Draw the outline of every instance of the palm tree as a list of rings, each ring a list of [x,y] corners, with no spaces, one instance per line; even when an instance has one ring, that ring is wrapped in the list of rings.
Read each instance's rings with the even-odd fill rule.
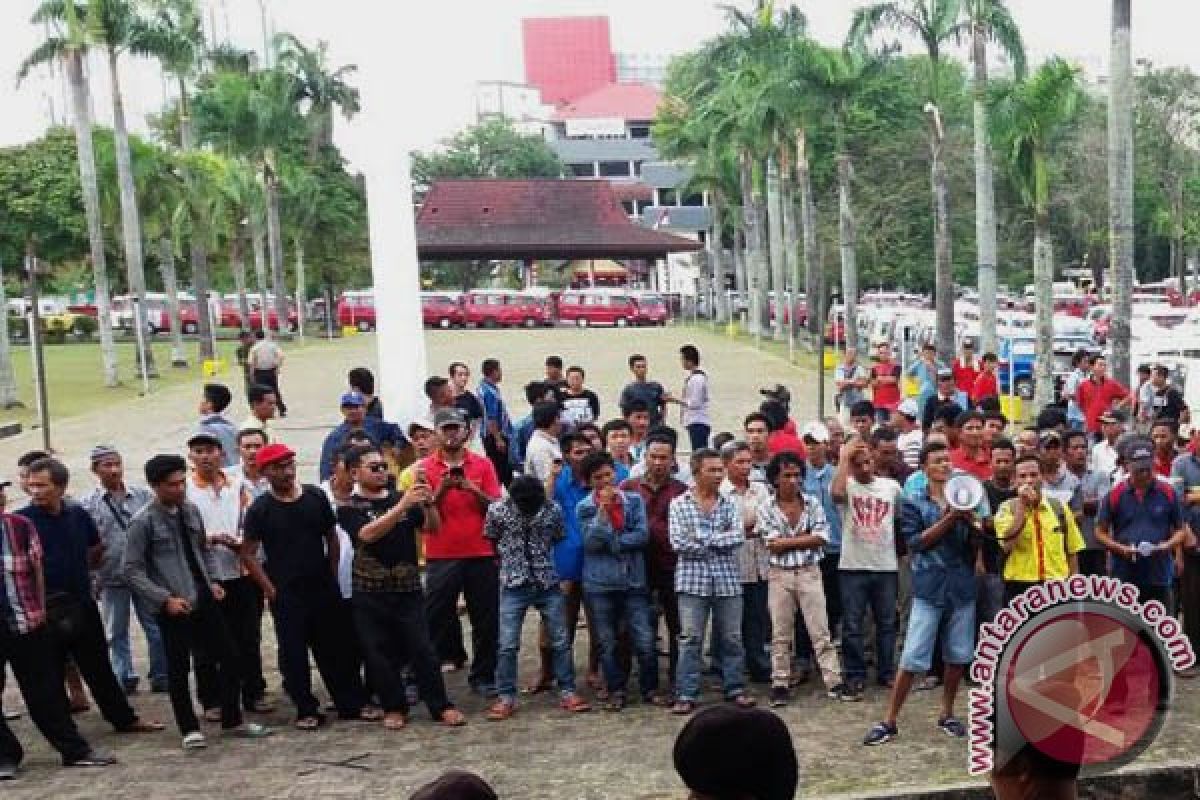
[[[173,367],[186,368],[188,364],[183,337],[175,262],[176,254],[174,241],[176,236],[175,212],[180,204],[183,187],[179,177],[175,151],[159,150],[160,158],[156,166],[153,180],[144,181],[138,192],[144,208],[142,219],[147,240],[157,242],[157,258],[160,275],[164,288],[171,339],[171,362]]]
[[[1050,235],[1050,172],[1048,162],[1048,150],[1057,133],[1074,117],[1080,98],[1076,69],[1060,59],[1054,59],[1044,64],[1026,80],[998,86],[991,95],[993,136],[1024,204],[1032,216],[1034,228],[1033,260],[1036,303],[1035,404],[1040,408],[1053,401],[1053,246]]]
[[[183,183],[179,203],[174,212],[174,228],[181,239],[185,237],[190,250],[190,258],[193,270],[192,279],[197,309],[197,322],[200,359],[213,360],[216,354],[215,334],[210,309],[210,274],[208,264],[209,253],[217,246],[221,230],[220,222],[225,216],[222,186],[224,182],[225,161],[218,155],[201,150],[192,150],[179,153],[178,179]]]
[[[977,257],[981,339],[981,352],[996,352],[997,247],[996,218],[991,155],[988,137],[987,102],[988,71],[987,62],[987,47],[989,40],[997,44],[1011,62],[1017,79],[1023,78],[1026,70],[1024,47],[1020,32],[1003,0],[965,0],[963,11],[971,30],[971,56],[973,64],[974,140]]]
[[[18,395],[12,361],[8,326],[7,299],[3,276],[3,270],[0,268],[0,407],[6,410],[21,406]]]
[[[940,109],[940,77],[942,50],[948,43],[961,39],[967,32],[965,23],[961,21],[962,0],[895,0],[875,4],[856,10],[846,42],[860,46],[879,31],[887,30],[918,39],[924,46],[929,62],[926,111],[929,117],[929,139],[933,199],[935,211],[935,299],[938,357],[948,364],[954,357],[955,346],[953,262],[952,264],[948,182],[944,158],[945,132]]]
[[[98,325],[105,387],[119,386],[118,363],[112,329],[111,308],[94,150],[93,145],[89,90],[84,71],[84,60],[88,43],[87,30],[92,24],[92,7],[88,6],[87,19],[80,19],[79,8],[73,3],[66,3],[60,19],[49,13],[50,1],[38,10],[32,21],[36,23],[49,22],[55,32],[25,59],[18,71],[18,81],[23,80],[34,67],[56,60],[62,61],[70,92],[72,112],[85,214],[89,234],[90,256],[95,284],[95,298],[98,314]]]
[[[358,69],[356,65],[346,65],[330,70],[327,61],[328,42],[319,41],[315,49],[308,47],[289,32],[276,36],[277,66],[293,77],[296,102],[307,102],[310,133],[308,149],[309,162],[315,161],[321,149],[333,145],[333,111],[336,106],[348,119],[361,110],[358,90],[347,83],[346,78]]]
[[[1132,313],[1132,288],[1134,281],[1134,154],[1132,109],[1133,93],[1131,50],[1131,0],[1113,0],[1112,5],[1108,124],[1109,230],[1111,255],[1113,294],[1113,308],[1111,334],[1114,378],[1128,386],[1131,378],[1130,327],[1129,319]]]
[[[235,157],[227,161],[221,188],[224,195],[224,207],[226,211],[226,236],[231,270],[233,274],[241,328],[250,329],[250,308],[247,295],[246,266],[245,261],[246,247],[252,240],[253,232],[260,229],[255,215],[261,215],[262,193],[252,165],[245,158]]]

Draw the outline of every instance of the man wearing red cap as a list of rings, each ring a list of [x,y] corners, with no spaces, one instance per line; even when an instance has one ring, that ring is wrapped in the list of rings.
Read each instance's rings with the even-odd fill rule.
[[[243,564],[261,588],[273,612],[283,687],[297,708],[296,728],[313,731],[325,722],[316,697],[312,694],[309,661],[310,649],[341,718],[377,720],[383,716],[375,710],[364,710],[365,691],[346,654],[349,650],[346,637],[352,622],[341,599],[336,578],[341,546],[336,531],[336,518],[322,490],[296,482],[295,452],[278,442],[259,449],[255,461],[271,487],[246,510],[244,521]],[[257,557],[260,545],[266,556],[265,572]]]

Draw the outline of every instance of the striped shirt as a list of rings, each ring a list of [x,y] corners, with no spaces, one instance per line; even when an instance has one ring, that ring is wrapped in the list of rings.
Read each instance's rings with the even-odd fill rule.
[[[742,591],[738,555],[744,541],[743,526],[737,505],[730,499],[719,494],[711,511],[706,514],[697,501],[693,490],[689,490],[672,501],[669,510],[669,534],[672,547],[676,554],[675,592],[704,597],[739,596]]]
[[[792,525],[779,505],[773,501],[758,507],[757,532],[768,543],[773,539],[816,535],[825,542],[829,542],[829,527],[822,504],[816,497],[800,494],[803,506],[796,525]],[[794,549],[779,553],[770,553],[770,565],[787,570],[818,565],[824,555],[824,547],[807,549]]]
[[[9,632],[18,635],[30,633],[44,624],[46,618],[42,572],[43,554],[39,537],[32,523],[22,517],[0,512],[0,618]]]

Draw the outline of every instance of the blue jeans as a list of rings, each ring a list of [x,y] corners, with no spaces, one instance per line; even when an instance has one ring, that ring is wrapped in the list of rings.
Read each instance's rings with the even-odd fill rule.
[[[612,693],[624,692],[628,678],[621,666],[617,653],[618,630],[622,624],[628,629],[638,664],[640,692],[644,698],[658,690],[658,665],[649,595],[646,589],[622,591],[585,592],[585,602],[591,607],[592,619],[599,645],[600,659],[608,691]]]
[[[527,610],[532,607],[540,613],[553,655],[553,670],[558,687],[563,696],[575,693],[575,680],[572,649],[570,645],[565,625],[565,599],[558,586],[546,588],[523,586],[515,588],[502,588],[500,594],[499,621],[499,643],[495,675],[497,695],[500,699],[512,703],[516,701],[518,660],[522,626]]]
[[[770,679],[771,664],[767,649],[771,638],[771,620],[768,605],[768,582],[764,580],[751,583],[742,583],[743,597],[742,631],[747,671],[752,681],[764,683]]]
[[[973,656],[975,632],[975,607],[973,602],[957,608],[951,606],[937,607],[919,597],[914,597],[902,654],[900,660],[900,668],[906,672],[917,673],[929,671],[933,664],[935,647],[941,642],[942,660],[944,664],[960,666],[969,664]]]
[[[686,427],[689,437],[692,452],[708,447],[711,426],[703,423],[693,423]]]
[[[898,579],[896,572],[876,572],[860,570],[842,570],[840,574],[843,614],[842,649],[844,677],[848,683],[863,684],[866,679],[863,633],[865,612],[870,609],[876,629],[876,658],[878,679],[882,683],[894,678]]]
[[[113,670],[118,680],[123,686],[134,683],[138,678],[132,659],[129,626],[131,605],[135,612],[146,639],[150,664],[148,677],[152,686],[165,686],[167,682],[167,662],[162,638],[157,621],[145,602],[133,595],[132,590],[123,586],[106,586],[102,589],[101,608],[107,636]]]
[[[713,632],[724,697],[728,699],[744,694],[744,654],[741,631],[742,617],[742,599],[741,595],[710,597],[681,593],[677,595],[681,619],[680,652],[676,680],[678,700],[694,702],[699,698],[704,634],[710,611],[713,618]]]

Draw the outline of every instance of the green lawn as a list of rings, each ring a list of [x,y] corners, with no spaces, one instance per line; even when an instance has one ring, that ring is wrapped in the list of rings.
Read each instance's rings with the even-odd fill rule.
[[[131,342],[118,342],[117,347],[121,385],[113,389],[104,388],[99,347],[98,343],[47,344],[45,349],[48,402],[53,418],[62,419],[142,396],[142,382],[135,372],[135,345]],[[173,368],[170,363],[170,343],[164,339],[154,342],[154,354],[160,377],[150,381],[151,394],[185,384],[199,384],[203,379],[195,341],[185,341],[185,353],[190,362],[188,368]],[[37,420],[31,349],[23,345],[12,347],[12,354],[19,398],[26,407],[0,411],[0,420],[17,420],[28,426]],[[241,387],[241,378],[234,355],[237,342],[218,340],[218,354],[226,363],[225,372],[216,379],[233,387]],[[304,347],[329,346],[325,341],[308,337]],[[296,348],[296,344],[285,344],[290,351]]]

